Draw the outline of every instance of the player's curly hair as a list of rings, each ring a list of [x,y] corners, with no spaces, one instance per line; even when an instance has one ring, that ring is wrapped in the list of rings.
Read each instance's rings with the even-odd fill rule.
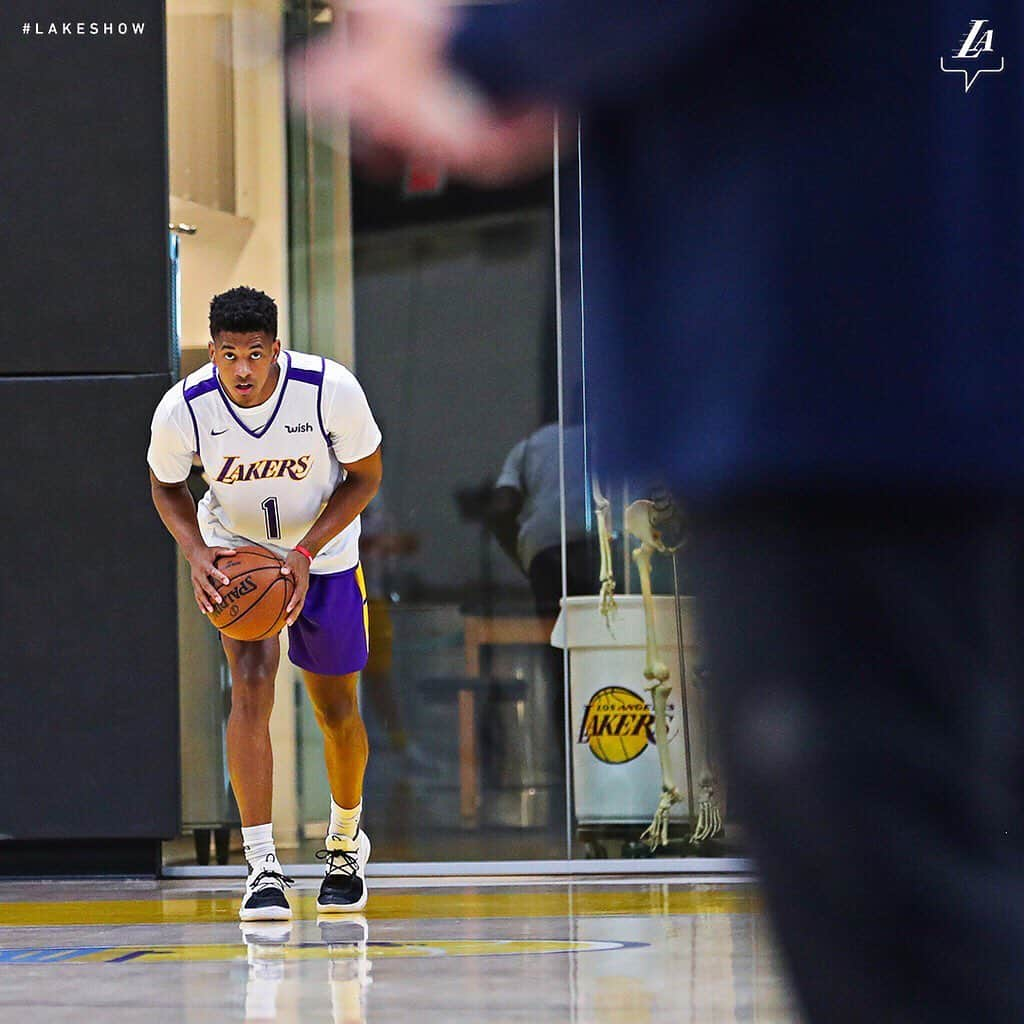
[[[266,332],[273,340],[277,337],[277,321],[278,313],[276,303],[266,294],[250,287],[240,286],[214,296],[210,303],[209,322],[211,338],[215,339],[218,333],[225,331],[235,333],[254,331]]]

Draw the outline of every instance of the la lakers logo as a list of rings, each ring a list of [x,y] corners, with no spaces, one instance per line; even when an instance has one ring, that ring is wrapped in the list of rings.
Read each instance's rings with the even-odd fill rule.
[[[625,764],[639,757],[650,744],[655,744],[653,710],[644,698],[623,687],[609,686],[596,692],[584,709],[577,742],[587,744],[592,754],[606,764]]]
[[[221,469],[216,478],[217,482],[226,484],[282,478],[289,478],[297,481],[305,478],[309,473],[313,459],[313,455],[304,455],[298,458],[263,459],[247,464],[240,461],[238,456],[226,456]]]
[[[962,39],[960,47],[949,57],[940,57],[940,67],[943,72],[963,74],[964,78],[965,93],[967,93],[982,73],[1001,73],[1005,68],[1005,58],[1000,56],[996,65],[994,30],[988,26],[988,19],[974,19],[968,32]]]

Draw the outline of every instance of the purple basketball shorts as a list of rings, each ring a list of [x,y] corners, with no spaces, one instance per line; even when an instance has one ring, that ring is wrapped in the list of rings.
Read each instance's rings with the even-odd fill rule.
[[[323,575],[311,574],[309,588],[300,617],[289,629],[289,659],[298,668],[322,675],[343,675],[360,671],[366,666],[368,655],[368,617],[365,584],[361,565],[343,572]]]

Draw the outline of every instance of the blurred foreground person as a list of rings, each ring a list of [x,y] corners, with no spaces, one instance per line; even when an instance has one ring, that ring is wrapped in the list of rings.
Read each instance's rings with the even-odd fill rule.
[[[431,3],[371,5],[353,19],[346,52],[338,34],[310,56],[304,88],[315,112],[352,117],[364,145],[432,157],[474,181],[502,181],[550,164],[553,111],[580,114],[589,403],[604,424],[602,451],[613,469],[667,476],[691,504],[705,623],[731,777],[787,958],[811,1022],[1024,1021],[1024,594],[1024,65],[1024,8],[1003,0],[978,8],[962,2],[863,4],[528,0],[452,14]]]

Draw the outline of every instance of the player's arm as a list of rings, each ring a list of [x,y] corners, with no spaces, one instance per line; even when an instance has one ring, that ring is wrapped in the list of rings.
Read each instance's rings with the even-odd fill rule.
[[[338,485],[317,519],[298,545],[315,557],[324,546],[347,527],[362,513],[379,489],[383,473],[381,450],[379,446],[371,455],[352,463],[341,463],[347,475]],[[285,570],[290,570],[296,584],[294,593],[287,610],[289,626],[297,619],[302,609],[309,581],[309,560],[296,549],[287,555]]]
[[[771,15],[769,5],[743,0],[540,0],[462,6],[457,18],[447,0],[377,0],[356,5],[345,24],[311,46],[295,71],[304,109],[352,124],[367,153],[393,159],[395,154],[426,154],[460,176],[487,184],[501,183],[551,168],[555,109],[574,111],[615,111],[636,103],[646,107],[651,94],[678,89],[685,73],[695,71],[697,89],[708,73],[722,75],[723,55],[744,47]],[[804,0],[787,5],[788,16],[798,21],[819,16]]]
[[[365,509],[380,488],[383,472],[381,448],[357,462],[342,464],[347,476],[337,487],[318,518],[310,528],[300,544],[315,555],[331,540],[352,523]]]
[[[215,547],[207,547],[202,537],[198,523],[195,504],[185,481],[174,484],[161,482],[150,469],[151,494],[154,505],[165,526],[178,544],[191,569],[191,578],[195,599],[200,609],[207,614],[212,612],[214,604],[222,603],[213,580],[227,584],[230,579],[215,567],[215,561],[220,555],[232,553],[230,549]]]

